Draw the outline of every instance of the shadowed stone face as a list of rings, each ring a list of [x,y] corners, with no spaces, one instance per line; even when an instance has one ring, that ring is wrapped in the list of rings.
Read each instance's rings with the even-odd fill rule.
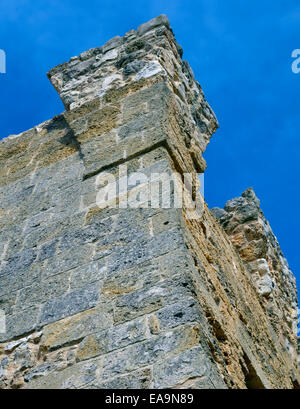
[[[182,60],[182,49],[177,43],[166,16],[160,16],[119,37],[115,37],[101,47],[89,50],[50,71],[48,75],[66,107],[64,113],[22,134],[10,136],[0,141],[0,309],[5,320],[5,331],[0,331],[0,388],[255,388],[291,388],[297,384],[297,339],[294,332],[296,301],[295,281],[253,191],[248,189],[240,198],[229,201],[223,209],[213,209],[214,217],[204,204],[200,218],[191,218],[187,207],[162,206],[160,200],[168,194],[174,200],[174,190],[160,189],[158,205],[135,207],[110,206],[100,207],[97,199],[101,177],[108,174],[114,178],[119,178],[121,166],[126,166],[129,178],[138,172],[147,179],[150,175],[177,174],[179,186],[183,186],[185,173],[195,180],[207,167],[202,155],[218,124],[188,63]],[[115,202],[124,204],[124,192],[119,188]],[[191,194],[196,195],[196,188],[192,187]]]

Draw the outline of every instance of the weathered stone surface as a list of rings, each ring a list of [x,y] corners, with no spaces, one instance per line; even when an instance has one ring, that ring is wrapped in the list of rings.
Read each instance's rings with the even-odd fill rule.
[[[193,384],[200,381],[201,383],[201,388],[206,389],[216,388],[217,389],[226,389],[226,385],[218,376],[218,375],[211,370],[211,365],[205,353],[201,348],[197,346],[189,350],[182,352],[177,356],[168,358],[159,363],[154,365],[154,388],[168,388],[172,387],[179,388],[192,387]],[[191,380],[190,383],[187,381]]]
[[[143,24],[139,26],[138,30],[138,34],[141,36],[145,34],[146,32],[151,30],[159,26],[165,25],[163,26],[169,27],[170,24],[168,19],[165,15],[161,15],[155,18],[154,18],[148,22]]]
[[[223,209],[213,209],[214,217],[201,200],[201,217],[193,220],[187,207],[172,208],[176,190],[163,186],[157,195],[154,207],[150,197],[161,175],[177,174],[180,187],[187,172],[196,182],[198,172],[204,172],[206,165],[202,155],[218,124],[188,63],[181,60],[182,50],[176,41],[166,16],[160,16],[121,37],[115,37],[103,46],[89,50],[50,71],[48,75],[66,107],[64,113],[19,135],[10,136],[0,141],[0,308],[6,313],[6,332],[0,334],[0,388],[92,388],[275,388],[291,388],[299,386],[296,333],[297,303],[295,280],[252,190],[248,190],[239,198],[229,201]],[[99,208],[97,201],[101,178],[108,173],[118,179],[126,166],[129,196],[116,190],[118,206]],[[139,195],[143,197],[143,206],[124,208],[124,203],[134,204]],[[141,187],[130,179],[138,171]],[[170,206],[163,205],[165,198],[170,198]]]
[[[152,368],[150,367],[128,373],[125,375],[118,376],[109,380],[105,382],[93,382],[87,385],[85,389],[147,389],[151,388],[152,384]]]
[[[33,331],[37,326],[39,314],[40,310],[39,307],[31,307],[21,312],[11,315],[6,316],[6,334],[0,334],[0,339],[2,340],[11,339],[20,335],[21,334],[25,334]]]
[[[43,331],[43,336],[41,340],[41,345],[43,349],[55,350],[63,347],[69,344],[79,343],[84,338],[88,335],[106,329],[113,325],[113,307],[108,304],[101,305],[96,308],[79,313],[46,326]]]
[[[115,326],[107,330],[86,337],[79,346],[77,356],[78,360],[84,360],[108,353],[114,350],[117,350],[132,344],[143,341],[147,338],[147,327],[145,317],[128,323]]]
[[[83,289],[71,292],[59,297],[57,297],[52,300],[51,299],[45,303],[41,312],[40,323],[43,325],[47,324],[51,322],[57,321],[68,316],[74,315],[79,312],[84,311],[96,306],[99,299],[99,285],[96,284],[85,287]]]
[[[251,187],[244,192],[240,198],[234,199],[226,203],[223,211],[216,209],[212,209],[213,213],[220,222],[228,234],[230,239],[243,260],[257,291],[262,297],[262,302],[277,335],[293,360],[297,358],[297,338],[295,335],[297,331],[298,303],[295,278],[290,270],[286,260],[283,255],[276,238],[260,207],[260,203]]]
[[[188,326],[179,327],[172,331],[163,334],[159,336],[155,336],[151,339],[128,347],[120,351],[120,352],[104,356],[103,361],[103,366],[101,375],[102,379],[114,377],[123,373],[130,372],[140,367],[146,366],[160,361],[167,356],[175,355],[184,350],[191,348],[199,343],[199,328],[197,325],[193,327],[186,325]]]

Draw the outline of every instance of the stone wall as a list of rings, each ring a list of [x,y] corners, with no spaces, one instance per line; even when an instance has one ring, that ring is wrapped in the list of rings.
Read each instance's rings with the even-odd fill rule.
[[[260,296],[261,303],[266,312],[278,338],[288,351],[292,359],[296,361],[298,353],[297,337],[294,336],[297,331],[298,303],[295,277],[290,270],[287,261],[284,257],[276,238],[260,207],[260,202],[251,188],[244,191],[241,197],[228,201],[223,209],[215,208],[211,210],[226,232],[251,276],[253,284]]]
[[[295,355],[296,336],[293,330],[296,298],[294,280],[271,234],[267,238],[267,250],[253,259],[245,259],[222,221],[223,228],[203,203],[201,219],[190,218],[188,208],[150,208],[146,199],[144,206],[136,208],[98,207],[96,198],[99,178],[107,173],[118,176],[125,168],[129,176],[137,171],[145,175],[176,173],[182,186],[184,173],[190,173],[195,182],[206,166],[202,154],[218,124],[188,63],[182,60],[182,50],[176,41],[165,16],[160,16],[121,37],[114,38],[102,47],[90,50],[51,70],[48,76],[63,100],[66,112],[26,132],[0,141],[0,308],[6,312],[6,332],[0,335],[0,388],[294,388],[299,380]],[[267,262],[270,267],[262,284],[254,278]],[[270,292],[264,290],[272,279],[276,288]],[[119,193],[119,202],[125,198]]]

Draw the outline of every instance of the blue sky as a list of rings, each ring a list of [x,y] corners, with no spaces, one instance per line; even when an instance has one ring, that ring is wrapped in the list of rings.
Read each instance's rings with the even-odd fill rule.
[[[252,186],[261,200],[262,207],[299,282],[300,287],[299,235],[300,229],[300,195],[298,182],[300,163],[299,121],[300,115],[300,74],[294,75],[291,69],[293,49],[300,48],[300,0],[167,0],[139,1],[53,0],[0,0],[0,49],[4,49],[7,55],[7,74],[0,76],[0,138],[23,131],[63,111],[63,106],[45,74],[49,69],[90,48],[101,45],[115,35],[121,35],[151,18],[163,13],[167,14],[178,41],[184,49],[184,58],[190,62],[195,74],[220,122],[220,128],[214,136],[205,154],[208,165],[205,182],[206,200],[210,207],[224,205],[227,200],[237,196],[247,187]]]

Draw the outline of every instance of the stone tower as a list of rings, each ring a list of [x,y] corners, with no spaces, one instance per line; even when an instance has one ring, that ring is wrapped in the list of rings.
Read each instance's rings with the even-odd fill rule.
[[[190,195],[194,203],[202,202],[193,183],[206,166],[202,155],[218,124],[188,63],[181,59],[182,53],[165,16],[160,16],[121,36],[114,38],[101,47],[90,50],[51,70],[48,75],[67,109],[64,113],[21,134],[0,140],[0,308],[6,313],[0,336],[0,388],[293,388],[298,386],[297,353],[297,300],[295,280],[251,188],[239,198],[228,202],[224,208],[211,211],[202,203],[196,217],[192,217],[188,206],[149,206],[149,193],[161,175],[176,175],[176,182],[169,191],[158,190],[158,204],[169,194],[173,204],[177,186],[185,186],[185,174],[190,175],[189,189],[182,189],[184,198]],[[99,206],[99,187],[108,176],[119,181],[115,197],[108,195],[107,206]],[[144,194],[141,206],[128,206],[129,196],[134,199]],[[120,179],[126,182],[129,193],[121,189]],[[134,185],[132,175],[139,174],[140,183]]]

